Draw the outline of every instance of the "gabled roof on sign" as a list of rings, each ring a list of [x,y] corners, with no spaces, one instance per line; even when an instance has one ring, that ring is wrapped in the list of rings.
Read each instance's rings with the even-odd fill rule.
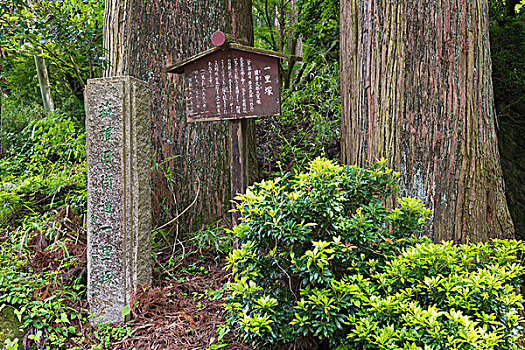
[[[199,60],[216,52],[224,50],[235,50],[253,53],[282,59],[292,59],[297,61],[301,61],[301,57],[268,50],[261,49],[243,45],[236,43],[229,43],[229,44],[218,47],[213,48],[183,60],[179,62],[167,67],[167,73],[184,73],[184,69],[187,65]]]

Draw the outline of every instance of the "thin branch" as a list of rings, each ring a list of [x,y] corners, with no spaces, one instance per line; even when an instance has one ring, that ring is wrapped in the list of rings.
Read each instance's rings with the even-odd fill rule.
[[[83,89],[85,88],[85,83],[82,78],[80,74],[80,70],[74,61],[71,55],[72,54],[68,54],[69,57],[71,62],[74,66],[74,69],[78,79],[80,82]]]
[[[153,256],[155,261],[164,271],[172,280],[176,279],[175,276],[172,275],[160,262],[157,257],[155,253],[153,251]]]
[[[31,44],[35,45],[40,47],[51,55],[55,59],[59,61],[67,67],[73,70],[77,69],[62,59],[54,52],[49,49],[46,45],[42,45],[38,43],[31,40],[30,39]]]
[[[272,42],[273,42],[272,47],[274,50],[277,50],[277,44],[275,38],[273,34],[273,24],[271,21],[271,19],[269,13],[268,0],[265,0],[265,15],[268,26],[270,29],[270,35]]]
[[[191,204],[187,207],[178,215],[174,218],[172,219],[168,222],[157,228],[152,231],[152,233],[156,232],[166,227],[174,222],[179,218],[195,204],[199,195],[200,191],[200,187],[199,185],[196,196]]]

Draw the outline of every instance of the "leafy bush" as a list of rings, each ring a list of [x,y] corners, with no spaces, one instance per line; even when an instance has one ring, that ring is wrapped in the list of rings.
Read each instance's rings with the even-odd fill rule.
[[[516,262],[516,255],[524,246],[515,242],[496,241],[490,244],[455,246],[450,243],[434,244],[423,238],[420,243],[413,236],[418,233],[430,213],[417,199],[401,197],[398,208],[390,209],[384,206],[397,190],[396,173],[386,167],[384,160],[364,168],[353,166],[341,167],[328,160],[317,159],[310,164],[308,172],[291,174],[253,185],[245,195],[239,196],[242,221],[233,231],[241,246],[228,256],[228,266],[232,269],[233,281],[228,285],[229,295],[226,305],[231,323],[238,325],[246,341],[276,348],[293,344],[298,348],[316,348],[321,343],[336,349],[512,349],[516,342],[519,319],[516,312],[521,299],[516,292],[522,268]]]
[[[35,103],[21,103],[12,99],[3,99],[1,103],[2,112],[0,132],[0,142],[1,146],[0,159],[0,177],[5,178],[6,174],[17,174],[21,172],[24,167],[18,159],[16,161],[8,159],[19,155],[20,148],[27,142],[27,135],[23,132],[31,122],[41,119],[44,114],[43,108]]]
[[[29,156],[31,164],[38,164],[44,166],[48,166],[52,163],[63,162],[77,162],[82,161],[85,157],[85,133],[78,132],[73,121],[65,114],[52,114],[42,119],[33,121],[26,127],[22,133],[26,136],[28,141],[22,146],[21,153],[24,155]]]
[[[3,223],[18,211],[23,210],[28,211],[34,214],[37,211],[44,211],[62,206],[67,203],[70,209],[78,213],[83,213],[86,209],[87,192],[86,191],[86,169],[83,165],[69,168],[66,168],[47,174],[46,173],[33,175],[29,174],[18,179],[13,183],[0,183],[0,223]],[[39,203],[39,208],[34,206]]]
[[[33,120],[41,119],[45,114],[43,108],[39,105],[35,103],[20,103],[20,101],[13,98],[4,98],[2,101],[2,126],[1,135],[6,138],[8,134],[14,136],[20,133]]]
[[[516,311],[521,308],[522,297],[519,292],[520,277],[525,269],[517,263],[517,254],[521,255],[525,247],[524,242],[496,240],[491,242],[467,245],[454,245],[451,241],[436,245],[425,239],[414,247],[407,248],[399,255],[387,262],[382,272],[377,267],[377,262],[370,261],[371,278],[367,279],[357,273],[333,284],[332,290],[343,297],[340,302],[348,311],[345,329],[348,341],[339,349],[418,349],[505,350],[518,349],[517,344],[520,318]]]
[[[407,198],[400,202],[401,206],[398,210],[389,210],[384,205],[388,197],[397,191],[396,179],[399,175],[386,167],[384,160],[363,169],[353,166],[341,167],[328,160],[318,158],[311,163],[308,172],[292,174],[252,186],[245,195],[237,197],[241,201],[239,208],[244,220],[232,230],[242,246],[229,255],[228,264],[234,274],[234,282],[227,287],[232,293],[227,304],[232,320],[240,325],[247,340],[259,340],[267,344],[289,343],[301,336],[300,342],[307,342],[316,338],[322,339],[337,334],[340,339],[347,311],[337,303],[338,298],[331,289],[336,280],[341,282],[351,268],[365,271],[370,259],[382,260],[399,250],[404,243],[392,244],[398,240],[403,240],[418,230],[429,211],[423,207],[419,201]],[[301,307],[306,313],[302,317]]]
[[[11,130],[3,132],[2,136],[5,154],[0,164],[0,179],[4,181],[11,176],[19,175],[25,171],[29,171],[41,174],[47,174],[56,170],[64,168],[64,164],[78,164],[83,162],[85,158],[85,132],[78,129],[71,117],[66,114],[53,113],[45,117],[26,120],[27,124],[19,131],[15,125]]]

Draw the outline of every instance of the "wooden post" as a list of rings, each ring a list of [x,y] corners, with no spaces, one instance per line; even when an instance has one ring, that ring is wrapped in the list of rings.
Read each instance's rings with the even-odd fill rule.
[[[230,120],[229,123],[230,168],[231,196],[233,201],[238,194],[244,194],[245,191],[248,185],[249,175],[249,167],[252,166],[249,162],[248,158],[247,129],[247,120],[241,120]],[[235,210],[232,214],[232,225],[234,226],[239,223],[240,213]],[[235,209],[235,203],[232,203],[232,209]]]
[[[248,146],[247,141],[247,121],[242,119],[228,121],[229,137],[230,169],[231,199],[233,201],[238,194],[244,194],[249,182],[249,167],[252,166],[249,162]],[[229,34],[218,31],[212,35],[212,42],[214,46],[218,47],[239,41]],[[232,214],[232,226],[239,224],[240,213],[235,210]],[[232,209],[236,209],[236,204],[232,202]]]

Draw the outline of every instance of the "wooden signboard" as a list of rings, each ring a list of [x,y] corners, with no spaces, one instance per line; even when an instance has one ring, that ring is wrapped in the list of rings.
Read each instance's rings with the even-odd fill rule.
[[[221,50],[192,63],[185,67],[186,109],[188,122],[248,118],[262,116],[271,116],[280,114],[280,85],[277,58],[238,50]]]
[[[279,59],[300,59],[286,54],[245,46],[227,39],[227,35],[219,31],[213,34],[212,41],[216,47],[184,60],[167,68],[168,73],[185,74],[186,110],[187,122],[229,120],[230,167],[232,199],[239,193],[244,193],[247,184],[248,172],[246,141],[240,119],[278,115],[281,111],[280,98]],[[238,213],[233,213],[233,225],[238,223]]]
[[[219,42],[214,40],[220,32],[216,32],[212,41],[217,47],[196,55],[167,68],[168,73],[183,73],[185,77],[186,104],[187,120],[191,122],[251,118],[256,117],[280,115],[280,93],[279,60],[283,58],[290,58],[291,56],[271,51],[253,48],[236,43],[227,43],[223,40]]]

